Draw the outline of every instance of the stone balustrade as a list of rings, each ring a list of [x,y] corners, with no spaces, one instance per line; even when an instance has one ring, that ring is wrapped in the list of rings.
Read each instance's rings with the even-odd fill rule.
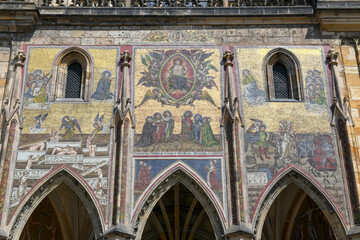
[[[35,2],[38,6],[57,7],[105,7],[110,8],[114,7],[127,8],[132,7],[139,8],[195,8],[228,7],[254,7],[289,6],[302,6],[315,5],[311,0],[30,0]]]

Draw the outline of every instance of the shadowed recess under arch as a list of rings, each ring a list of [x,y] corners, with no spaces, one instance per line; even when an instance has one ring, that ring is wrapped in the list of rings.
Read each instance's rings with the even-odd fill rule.
[[[26,202],[22,203],[21,208],[16,213],[9,236],[9,239],[18,239],[25,228],[27,222],[32,220],[33,213],[38,214],[37,208],[40,206],[40,216],[44,217],[46,215],[41,213],[41,205],[49,206],[50,210],[52,205],[55,211],[54,216],[48,214],[51,221],[55,217],[55,224],[49,224],[48,228],[53,230],[57,222],[62,225],[63,229],[66,225],[66,221],[63,219],[55,216],[63,210],[62,217],[66,215],[77,214],[70,209],[78,208],[82,209],[86,221],[86,219],[90,220],[89,225],[93,227],[92,231],[84,231],[89,233],[89,236],[94,236],[95,239],[99,238],[103,231],[103,223],[93,198],[77,179],[70,173],[63,169],[51,177],[44,183],[31,193],[31,195],[27,198]],[[62,235],[66,240],[66,234],[72,234],[70,235],[79,234],[75,229],[70,233],[62,231]],[[61,200],[60,195],[64,194],[69,196],[65,199]],[[69,198],[75,200],[67,206],[64,202],[71,202]],[[66,212],[64,208],[69,208],[71,211]],[[53,203],[50,207],[49,201]],[[35,221],[35,223],[40,223],[39,221]],[[43,227],[47,227],[44,224]]]

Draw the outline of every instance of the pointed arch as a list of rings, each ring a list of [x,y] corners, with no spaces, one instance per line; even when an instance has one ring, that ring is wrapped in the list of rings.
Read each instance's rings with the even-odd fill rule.
[[[51,101],[62,100],[65,98],[65,94],[67,82],[68,68],[71,64],[76,63],[80,65],[82,70],[81,79],[81,87],[80,98],[86,101],[90,101],[90,97],[93,79],[93,74],[94,62],[92,57],[90,53],[83,48],[75,47],[67,48],[58,54],[54,60],[53,65],[50,96]]]
[[[279,195],[289,184],[293,183],[301,189],[317,204],[324,214],[329,222],[337,239],[346,239],[346,234],[345,221],[340,211],[327,192],[314,180],[304,171],[293,165],[291,165],[280,172],[277,177],[277,181],[271,182],[263,192],[259,199],[254,213],[253,224],[253,230],[255,235],[255,239],[261,239],[261,235],[265,219],[271,206]]]
[[[66,184],[79,198],[86,208],[91,220],[94,230],[94,234],[97,240],[100,237],[104,229],[104,223],[101,210],[99,204],[96,204],[96,199],[89,186],[85,183],[67,166],[63,165],[56,169],[50,174],[44,177],[42,181],[33,187],[17,208],[9,225],[12,226],[9,235],[9,239],[19,239],[19,238],[26,223],[33,212],[42,201],[48,196],[61,184]]]
[[[303,101],[303,88],[301,70],[301,66],[299,61],[295,54],[288,50],[283,48],[275,48],[268,52],[264,58],[263,63],[263,75],[265,79],[265,85],[267,100],[270,101],[283,101],[290,100]],[[285,81],[286,77],[286,89],[288,92],[288,96],[286,97],[276,94],[281,92],[285,86],[285,82],[280,82],[276,82],[276,79],[281,79],[281,81]],[[285,72],[275,70],[284,70]],[[280,78],[275,76],[283,76]],[[280,66],[280,69],[276,68]]]
[[[215,198],[207,187],[202,182],[196,174],[189,169],[181,162],[178,162],[170,166],[163,175],[157,178],[148,188],[146,192],[142,197],[133,215],[132,224],[134,231],[135,239],[140,239],[146,223],[154,207],[166,192],[176,184],[181,183],[192,192],[192,194],[196,197],[203,207],[210,220],[212,226],[217,239],[221,239],[221,237],[224,233],[225,219],[220,206],[216,202]]]

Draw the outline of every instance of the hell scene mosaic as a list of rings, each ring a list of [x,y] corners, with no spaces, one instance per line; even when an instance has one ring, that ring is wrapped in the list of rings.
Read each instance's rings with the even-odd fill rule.
[[[110,138],[110,125],[113,115],[112,111],[115,100],[116,85],[118,72],[119,48],[85,48],[94,61],[93,78],[91,82],[92,87],[91,98],[89,102],[76,103],[72,102],[51,102],[49,97],[50,91],[49,87],[54,86],[52,69],[54,60],[65,47],[34,47],[30,46],[27,50],[28,56],[24,74],[23,109],[21,116],[23,123],[23,129],[20,136],[19,148],[17,156],[9,212],[11,214],[31,188],[47,174],[61,165],[66,165],[76,172],[92,190],[105,213],[108,200],[108,188],[110,172],[109,165],[111,149]]]
[[[223,185],[222,168],[221,159],[187,159],[181,160],[145,159],[137,159],[135,163],[135,173],[134,190],[135,204],[139,197],[146,189],[150,184],[153,179],[163,174],[174,165],[180,162],[184,163],[187,168],[190,169],[200,176],[206,187],[210,189],[214,192],[218,199],[218,200],[222,202],[223,196]]]
[[[134,86],[135,110],[136,123],[134,151],[139,152],[220,152],[222,148],[220,130],[221,82],[220,53],[219,49],[165,49],[135,48]]]
[[[346,212],[343,198],[342,179],[339,163],[336,142],[333,132],[329,123],[330,115],[329,109],[328,80],[324,63],[323,47],[304,47],[302,48],[291,48],[287,49],[297,57],[301,65],[301,83],[304,90],[304,101],[293,103],[266,101],[264,85],[265,78],[262,67],[258,62],[263,62],[264,57],[273,48],[237,48],[236,52],[238,63],[237,72],[241,79],[239,86],[239,91],[241,95],[242,114],[244,115],[244,147],[247,183],[249,196],[250,212],[254,211],[256,201],[264,187],[283,169],[290,165],[303,169],[310,174],[312,178],[316,179],[336,201],[341,211]]]

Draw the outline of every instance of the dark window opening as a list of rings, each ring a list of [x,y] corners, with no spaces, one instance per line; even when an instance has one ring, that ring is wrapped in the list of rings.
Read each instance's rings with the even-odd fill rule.
[[[81,93],[82,73],[82,67],[78,62],[74,62],[68,66],[67,78],[66,83],[65,98],[81,98]]]
[[[291,93],[291,88],[290,81],[287,68],[281,63],[276,63],[273,67],[273,72],[274,88],[274,92],[275,98],[280,99],[290,99],[292,98]]]

